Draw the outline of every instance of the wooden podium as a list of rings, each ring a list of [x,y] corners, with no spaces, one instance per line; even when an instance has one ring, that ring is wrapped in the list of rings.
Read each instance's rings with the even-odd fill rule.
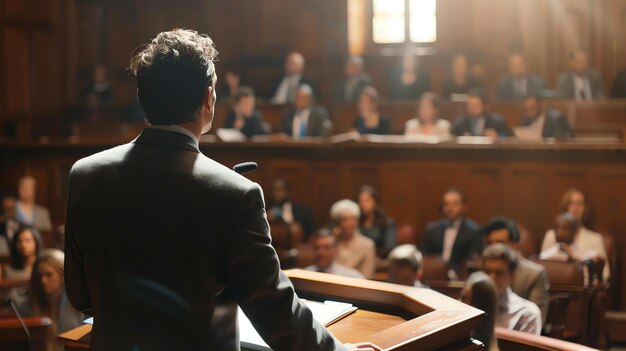
[[[479,310],[431,290],[408,287],[373,281],[338,276],[301,270],[289,270],[285,272],[293,282],[299,297],[316,301],[332,300],[350,303],[358,307],[357,311],[327,327],[340,341],[353,343],[367,341],[377,344],[385,350],[483,350],[481,342],[470,339],[470,333],[482,320],[484,313]],[[91,325],[84,325],[60,335],[59,339],[65,344],[66,350],[87,349]]]

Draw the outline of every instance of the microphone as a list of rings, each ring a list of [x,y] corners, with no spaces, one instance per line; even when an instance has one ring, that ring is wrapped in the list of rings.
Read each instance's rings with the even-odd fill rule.
[[[13,300],[9,298],[5,300],[7,304],[11,305],[10,306],[17,318],[27,338],[28,343],[29,347],[29,350],[32,351],[32,339],[29,331],[25,324],[23,319],[16,306]]]
[[[237,173],[241,175],[242,175],[248,174],[254,172],[258,167],[257,163],[253,162],[244,162],[233,166],[233,170]]]

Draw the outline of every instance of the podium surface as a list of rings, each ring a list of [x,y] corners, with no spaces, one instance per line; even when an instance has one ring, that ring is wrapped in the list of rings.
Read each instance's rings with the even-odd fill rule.
[[[361,279],[343,277],[322,273],[299,270],[289,270],[285,272],[293,282],[299,297],[318,301],[331,300],[350,303],[359,308],[355,312],[331,324],[328,328],[338,339],[345,343],[353,343],[367,341],[377,344],[385,350],[481,350],[483,345],[470,339],[470,333],[480,322],[484,316],[483,312],[432,290],[415,288]],[[88,349],[91,325],[83,325],[75,329],[58,336],[65,345],[67,350]]]

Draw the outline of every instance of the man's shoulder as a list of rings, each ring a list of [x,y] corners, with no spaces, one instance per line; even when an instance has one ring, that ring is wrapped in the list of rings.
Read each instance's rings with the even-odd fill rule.
[[[467,228],[474,232],[478,232],[480,229],[480,225],[475,221],[469,218],[465,217],[464,219],[463,217],[463,222]]]
[[[439,220],[432,222],[428,223],[425,230],[426,230],[426,234],[430,233],[439,229],[447,227],[446,226],[446,220]]]
[[[88,173],[103,167],[111,166],[123,161],[126,155],[132,147],[132,143],[128,143],[111,148],[80,159],[73,164],[70,173],[71,175]]]
[[[373,240],[366,236],[360,233],[358,233],[356,237],[358,240],[359,245],[368,248],[375,248],[375,243]]]
[[[534,262],[523,257],[519,257],[519,265],[518,269],[521,271],[519,273],[532,277],[535,279],[541,275],[545,271],[545,267],[540,264]]]
[[[311,108],[311,116],[318,116],[323,118],[327,118],[328,116],[328,112],[325,107],[324,107],[320,105],[312,105]]]

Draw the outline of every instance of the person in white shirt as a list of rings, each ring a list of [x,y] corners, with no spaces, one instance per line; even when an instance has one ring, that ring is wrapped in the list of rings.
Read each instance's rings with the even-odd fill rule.
[[[505,328],[540,335],[542,326],[542,319],[540,309],[533,303],[520,297],[512,291],[511,286],[515,278],[515,273],[518,263],[517,253],[503,244],[498,243],[489,246],[484,250],[482,258],[483,266],[483,271],[495,282],[498,289],[498,306],[496,318],[496,325]]]
[[[337,254],[336,261],[341,264],[350,268],[357,270],[367,278],[371,278],[374,274],[376,261],[375,244],[372,240],[359,232],[359,224],[360,210],[358,204],[351,200],[345,199],[337,202],[331,207],[330,215],[336,226],[333,230],[333,234],[338,237]]]
[[[429,288],[420,281],[423,275],[423,256],[416,246],[411,244],[403,244],[393,249],[388,255],[389,265],[389,273],[388,282],[396,284],[423,288]]]
[[[312,242],[315,254],[315,264],[304,268],[307,270],[320,272],[343,276],[357,278],[366,278],[359,272],[336,262],[337,250],[337,238],[327,229],[322,229],[315,234],[312,239]]]
[[[425,92],[419,101],[417,113],[417,117],[407,121],[405,125],[405,136],[432,136],[445,137],[450,135],[450,122],[440,117],[440,106],[441,102],[439,97],[435,94],[431,92]]]
[[[602,278],[604,282],[608,282],[610,278],[610,270],[608,258],[603,237],[600,233],[594,232],[586,228],[584,223],[588,210],[585,195],[578,189],[572,188],[565,193],[562,200],[562,207],[563,211],[571,214],[579,224],[577,232],[571,244],[571,253],[573,258],[579,261],[591,260],[595,262],[604,261],[604,267],[602,273]],[[551,229],[546,232],[542,245],[541,250],[545,251],[557,243],[557,237],[555,231]]]

